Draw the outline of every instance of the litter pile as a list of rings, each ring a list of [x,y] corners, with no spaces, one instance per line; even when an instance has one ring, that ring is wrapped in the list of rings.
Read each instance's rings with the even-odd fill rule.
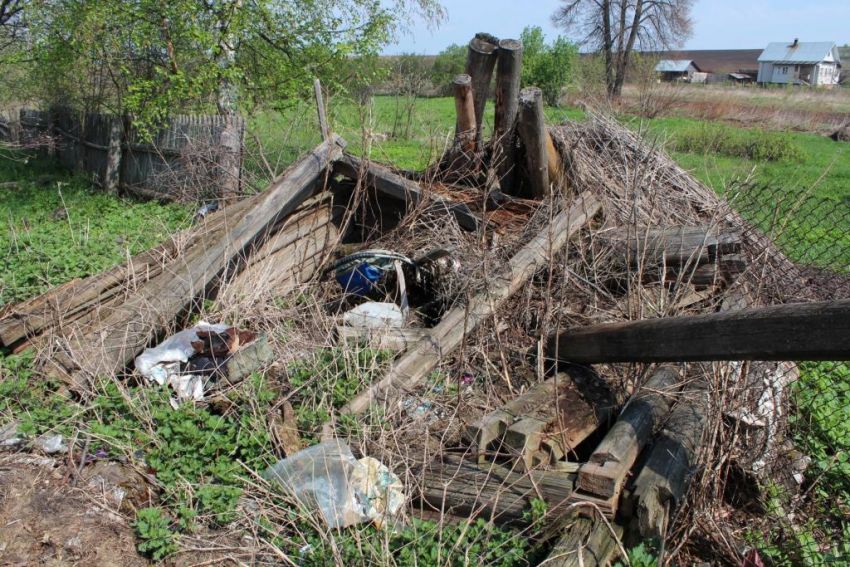
[[[459,121],[455,142],[439,164],[421,176],[406,175],[344,153],[344,141],[333,135],[300,159],[263,193],[202,217],[192,229],[106,273],[67,284],[6,311],[0,325],[0,343],[10,349],[38,346],[44,370],[62,378],[75,395],[88,396],[95,377],[134,374],[174,390],[174,403],[200,401],[213,389],[265,369],[279,356],[277,339],[242,327],[244,311],[298,291],[311,294],[334,324],[297,323],[342,348],[363,344],[397,351],[391,366],[326,420],[320,444],[292,452],[264,474],[335,528],[368,521],[390,526],[404,513],[439,513],[445,522],[479,515],[500,524],[527,526],[533,501],[546,502],[545,528],[536,535],[553,565],[605,565],[622,549],[620,538],[668,537],[687,514],[688,488],[706,483],[699,465],[718,451],[709,432],[744,418],[764,432],[760,461],[780,443],[772,415],[781,405],[781,385],[775,368],[754,361],[746,372],[736,363],[684,364],[694,360],[729,360],[735,357],[628,359],[570,350],[571,330],[603,323],[694,315],[731,317],[765,299],[761,277],[768,263],[794,266],[718,197],[626,128],[601,115],[549,129],[543,125],[541,93],[536,89],[519,90],[521,43],[480,34],[470,43],[468,73],[454,79]],[[240,306],[226,323],[186,323],[205,299],[215,297]],[[495,68],[497,110],[493,140],[482,140],[483,102]],[[377,415],[384,427],[363,427],[358,438],[339,439],[341,421],[370,424]],[[736,399],[712,395],[730,383],[749,394]]]

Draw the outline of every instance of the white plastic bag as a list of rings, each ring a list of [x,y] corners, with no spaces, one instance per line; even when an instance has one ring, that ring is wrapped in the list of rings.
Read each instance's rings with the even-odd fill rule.
[[[391,327],[402,327],[404,323],[404,315],[402,309],[394,303],[366,302],[350,310],[343,315],[343,321],[347,326],[363,328],[377,329]]]

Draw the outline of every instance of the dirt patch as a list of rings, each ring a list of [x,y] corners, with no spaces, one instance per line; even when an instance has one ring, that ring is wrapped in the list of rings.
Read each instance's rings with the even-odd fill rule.
[[[92,484],[80,489],[72,487],[66,475],[67,468],[54,459],[29,455],[9,455],[0,457],[0,566],[31,565],[65,565],[140,566],[149,563],[135,552],[135,537],[129,522],[117,512],[113,495],[107,492],[96,493]]]

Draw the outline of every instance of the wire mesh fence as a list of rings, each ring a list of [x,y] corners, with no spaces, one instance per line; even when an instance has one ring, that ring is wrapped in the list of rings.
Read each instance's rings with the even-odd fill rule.
[[[744,531],[764,562],[779,565],[850,565],[850,362],[836,361],[754,362],[740,364],[740,384],[745,393],[733,421],[752,458],[752,470],[760,473],[760,498],[765,524]],[[754,186],[738,188],[728,199],[745,222],[745,242],[750,243],[748,254],[757,260],[735,285],[744,290],[751,305],[850,299],[850,200],[803,194],[791,194],[781,187]]]

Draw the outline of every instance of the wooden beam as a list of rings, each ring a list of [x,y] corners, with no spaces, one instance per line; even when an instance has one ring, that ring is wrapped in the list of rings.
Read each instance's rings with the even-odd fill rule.
[[[459,145],[464,151],[471,152],[475,151],[476,141],[476,134],[477,130],[472,88],[472,78],[467,74],[456,75],[453,81],[453,91],[455,100],[456,116],[456,140]]]
[[[558,360],[586,364],[609,362],[673,362],[735,360],[845,360],[850,358],[850,299],[802,304],[789,304],[702,315],[652,319],[633,322],[605,324],[574,329],[552,337],[547,351]]]
[[[542,198],[549,194],[549,159],[547,141],[549,134],[545,126],[542,91],[536,87],[530,87],[522,90],[519,97],[519,113],[517,125],[518,135],[525,149],[527,177],[531,198]]]
[[[387,168],[372,162],[368,162],[345,153],[334,165],[334,171],[352,179],[357,179],[364,174],[366,183],[375,187],[379,192],[408,204],[414,206],[426,199],[433,201],[435,207],[443,208],[453,215],[463,230],[475,232],[483,226],[483,221],[471,212],[466,204],[454,202],[435,194],[426,191],[418,184],[393,172]]]
[[[585,492],[604,498],[617,497],[626,478],[642,449],[651,439],[653,434],[669,411],[672,400],[671,396],[678,388],[679,374],[674,368],[663,367],[656,370],[629,403],[605,437],[579,471],[578,488]]]
[[[397,360],[382,379],[357,396],[342,409],[341,413],[357,414],[365,411],[375,399],[389,397],[400,388],[411,388],[427,377],[440,361],[459,347],[467,335],[475,331],[482,322],[492,317],[498,308],[541,268],[546,266],[576,232],[592,220],[601,209],[601,205],[597,198],[588,192],[578,197],[569,208],[555,216],[551,223],[515,254],[501,272],[487,279],[488,288],[472,298],[468,305],[456,307],[447,313],[436,327],[412,349]]]
[[[465,73],[471,77],[475,115],[476,133],[475,137],[476,149],[480,149],[482,137],[483,119],[486,103],[490,90],[491,81],[497,58],[498,38],[486,33],[479,33],[469,42]]]
[[[599,234],[598,237],[603,245],[609,246],[624,257],[631,266],[641,265],[694,266],[715,260],[723,254],[733,253],[739,251],[742,240],[741,230],[714,226],[688,226],[654,227],[639,226],[618,228],[612,231]]]
[[[683,500],[696,464],[697,455],[707,420],[709,408],[708,389],[704,383],[693,382],[687,386],[651,450],[648,458],[635,480],[631,498],[636,501],[637,528],[641,538],[664,538],[670,515]]]
[[[318,121],[323,140],[327,140],[330,136],[330,130],[327,119],[321,83],[317,77],[314,81],[314,92],[317,108]]]
[[[163,273],[147,283],[90,328],[62,329],[65,334],[64,349],[49,361],[59,375],[67,379],[72,387],[80,393],[88,392],[89,380],[96,376],[109,376],[122,370],[144,347],[167,330],[178,314],[214,285],[223,273],[260,239],[267,238],[269,228],[291,213],[314,191],[316,182],[323,171],[342,154],[344,143],[338,136],[334,136],[300,158],[264,191],[251,200],[251,207],[227,233],[189,259],[172,262]]]
[[[599,520],[595,521],[585,517],[577,517],[556,544],[546,559],[540,564],[552,567],[605,567],[609,565],[616,555],[620,553],[620,539],[623,531],[620,525],[607,523]]]
[[[494,138],[495,152],[494,162],[500,181],[502,193],[515,194],[514,181],[516,160],[515,151],[515,126],[518,110],[523,47],[521,41],[510,39],[499,40],[498,60],[496,75],[496,92]]]
[[[573,490],[575,475],[558,471],[537,471],[521,472],[491,463],[481,465],[452,455],[446,455],[441,459],[424,464],[418,472],[414,471],[412,480],[419,483],[421,489],[420,500],[424,505],[444,513],[466,517],[485,517],[499,524],[528,524],[523,514],[530,509],[532,499],[541,499],[547,503],[549,512],[555,514],[563,508]]]

